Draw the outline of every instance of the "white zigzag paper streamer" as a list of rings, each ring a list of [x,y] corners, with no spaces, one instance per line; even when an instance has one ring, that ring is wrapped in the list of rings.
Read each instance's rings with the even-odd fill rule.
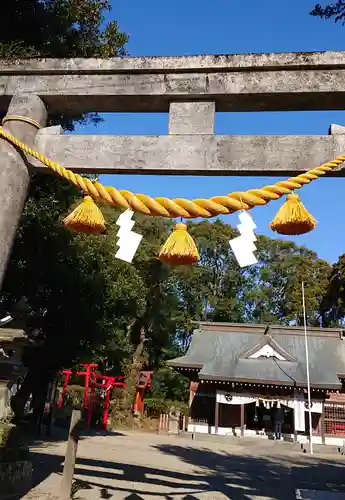
[[[135,223],[132,219],[134,212],[128,209],[120,215],[116,222],[116,223],[120,228],[118,231],[116,236],[119,238],[117,244],[120,247],[115,255],[116,258],[130,263],[132,262],[143,236],[132,231],[132,229]]]
[[[234,254],[237,261],[241,268],[251,265],[258,263],[254,253],[257,249],[255,245],[256,237],[254,231],[257,227],[252,218],[247,212],[242,212],[239,214],[240,224],[236,226],[240,233],[240,236],[229,241],[230,246]]]

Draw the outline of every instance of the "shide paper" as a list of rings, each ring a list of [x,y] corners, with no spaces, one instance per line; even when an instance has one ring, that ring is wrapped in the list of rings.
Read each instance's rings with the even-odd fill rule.
[[[116,223],[120,228],[117,233],[118,240],[117,244],[119,248],[115,256],[115,257],[119,259],[130,263],[132,262],[143,236],[132,231],[132,229],[135,223],[132,219],[134,212],[128,209],[120,215],[116,222]]]
[[[257,249],[255,244],[256,238],[254,231],[257,227],[252,218],[247,212],[241,212],[239,215],[240,224],[236,226],[239,232],[240,232],[240,236],[229,241],[230,246],[234,254],[237,261],[241,268],[249,266],[258,263],[254,253]]]

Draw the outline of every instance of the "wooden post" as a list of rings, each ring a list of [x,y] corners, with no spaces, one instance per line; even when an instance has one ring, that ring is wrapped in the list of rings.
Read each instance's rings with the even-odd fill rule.
[[[60,492],[60,500],[70,500],[71,497],[73,478],[76,458],[82,417],[82,413],[80,409],[73,409],[72,414],[66,452],[64,466],[61,483]]]
[[[325,405],[323,401],[322,404],[322,411],[320,420],[321,434],[322,444],[325,444],[325,409]]]
[[[23,207],[28,191],[30,179],[26,157],[8,142],[2,139],[0,141],[0,219],[0,289],[1,287],[16,231],[22,212]],[[47,114],[44,104],[38,96],[34,94],[32,95],[19,95],[12,98],[8,111],[8,115],[17,115],[26,117],[36,121],[43,126],[46,124]],[[34,145],[37,129],[34,125],[18,121],[9,121],[4,124],[4,128],[10,133],[20,140],[32,146]]]
[[[162,413],[160,413],[158,422],[158,426],[157,433],[160,434],[162,426]]]
[[[294,402],[293,412],[293,417],[294,435],[294,442],[297,443],[298,441],[298,431],[296,429],[296,406]],[[295,402],[295,393],[294,395],[294,400]]]
[[[217,399],[217,395],[216,394],[215,411],[215,432],[216,436],[218,434],[219,420],[219,403]]]
[[[241,406],[240,410],[241,412],[240,416],[241,422],[241,437],[244,437],[244,433],[245,417],[245,411],[244,404],[239,405]]]
[[[108,420],[110,403],[111,387],[111,386],[106,390],[105,405],[103,417],[103,427],[106,432],[108,429]]]
[[[50,403],[50,407],[48,420],[47,431],[46,435],[49,437],[51,436],[51,430],[54,424],[56,410],[57,406],[58,398],[58,381],[56,378],[52,384],[52,390]]]
[[[189,398],[188,413],[186,425],[187,427],[187,432],[189,428],[189,425],[193,423],[193,421],[191,417],[192,415],[192,405],[194,397],[195,392],[192,390],[193,384],[196,385],[195,382],[190,381],[189,388]]]

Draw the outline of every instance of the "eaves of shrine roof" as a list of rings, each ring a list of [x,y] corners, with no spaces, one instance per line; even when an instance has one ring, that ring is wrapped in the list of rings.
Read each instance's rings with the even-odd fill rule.
[[[275,384],[302,387],[306,387],[306,367],[304,329],[299,327],[272,326],[260,325],[214,323],[201,323],[194,332],[190,346],[185,356],[169,361],[170,366],[180,370],[197,369],[199,378],[206,381],[210,380]],[[321,388],[338,389],[342,387],[340,379],[345,373],[345,343],[342,329],[330,329],[308,328],[309,363],[311,386]],[[260,356],[260,352],[267,345],[274,355]]]

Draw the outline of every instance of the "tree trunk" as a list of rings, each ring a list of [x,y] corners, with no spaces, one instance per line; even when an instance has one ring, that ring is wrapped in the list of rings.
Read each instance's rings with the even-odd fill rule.
[[[128,374],[125,381],[126,383],[126,405],[129,411],[132,407],[136,392],[136,388],[139,374],[143,366],[144,361],[142,358],[143,351],[146,338],[145,335],[145,329],[142,327],[140,331],[140,337],[139,342],[134,352],[131,366],[128,371]]]
[[[137,346],[133,356],[133,364],[135,363],[138,358],[142,355],[144,347],[145,339],[146,341],[145,333],[145,329],[142,327],[140,331],[140,336],[139,343]]]
[[[41,427],[42,427],[45,405],[47,397],[47,393],[50,379],[46,376],[46,377],[40,379],[40,380],[36,379],[36,383],[33,389],[33,422],[35,433],[39,436],[41,432]]]
[[[32,394],[33,423],[37,432],[40,428],[42,421],[48,386],[52,373],[38,365],[34,366],[30,366],[22,384],[16,394],[11,400],[11,408],[17,418],[22,418],[25,413],[25,406]]]

